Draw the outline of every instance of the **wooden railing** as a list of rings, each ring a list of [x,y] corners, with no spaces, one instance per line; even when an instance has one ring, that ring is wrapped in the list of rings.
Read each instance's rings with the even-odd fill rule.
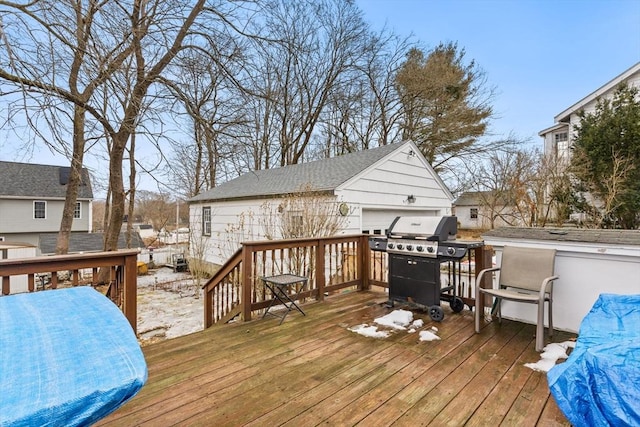
[[[109,289],[108,295],[121,309],[136,333],[137,329],[137,256],[139,251],[131,249],[117,251],[81,254],[46,256],[15,259],[0,259],[0,276],[2,284],[2,295],[9,295],[12,291],[12,276],[17,280],[22,276],[26,276],[28,292],[33,292],[40,288],[56,289],[59,285],[58,272],[69,272],[70,286],[78,286],[83,284],[92,285],[98,285],[99,269],[105,268],[109,269],[108,281]],[[82,270],[92,270],[91,278],[85,282],[80,279]],[[48,277],[47,285],[37,283],[40,277]]]
[[[286,240],[246,242],[204,286],[204,323],[206,328],[218,323],[224,323],[239,315],[244,320],[250,320],[255,312],[265,309],[272,299],[259,277],[287,273],[309,277],[308,285],[304,290],[298,289],[301,298],[314,298],[321,301],[325,295],[351,287],[357,289],[367,289],[369,285],[369,272],[370,268],[367,256],[369,252],[368,235],[352,235],[321,238],[306,238]]]
[[[348,288],[360,290],[368,289],[372,286],[388,287],[388,255],[384,252],[376,252],[369,250],[368,235],[352,235],[321,238],[308,238],[288,240],[245,242],[241,247],[204,286],[204,324],[206,329],[215,324],[223,324],[238,316],[247,321],[270,304],[272,296],[267,292],[261,277],[287,273],[309,277],[308,286],[304,289],[296,289],[302,299],[309,297],[321,300],[327,295]],[[481,247],[470,251],[463,260],[442,263],[442,283],[471,308],[474,304],[473,286],[477,272],[491,264],[491,254]]]

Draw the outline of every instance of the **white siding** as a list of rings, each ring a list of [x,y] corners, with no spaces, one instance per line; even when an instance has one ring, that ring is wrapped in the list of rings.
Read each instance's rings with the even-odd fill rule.
[[[251,200],[190,204],[191,248],[191,256],[198,256],[197,252],[201,253],[207,261],[217,264],[223,264],[240,246],[240,242],[261,240],[265,239],[262,223],[264,222],[262,207],[265,203],[275,210],[282,199],[256,199]],[[211,236],[204,236],[202,232],[202,206],[211,206]]]
[[[358,234],[365,230],[380,229],[383,234],[396,216],[409,215],[422,215],[437,216],[450,215],[453,197],[433,170],[420,155],[409,155],[410,145],[402,145],[403,149],[398,149],[389,156],[338,187],[334,192],[336,203],[345,202],[349,208],[342,234]],[[192,247],[199,248],[209,262],[223,264],[239,246],[241,241],[261,240],[265,238],[262,225],[265,220],[261,206],[266,203],[271,206],[270,211],[275,212],[282,199],[256,199],[252,200],[199,203],[190,205],[190,222],[192,230]],[[202,235],[201,212],[203,206],[211,206],[212,214],[212,230],[210,238]],[[407,199],[410,194],[416,198],[412,204]]]

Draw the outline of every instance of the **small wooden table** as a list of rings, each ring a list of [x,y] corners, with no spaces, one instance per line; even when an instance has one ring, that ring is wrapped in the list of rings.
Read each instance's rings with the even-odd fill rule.
[[[299,311],[302,315],[307,316],[304,312],[294,301],[297,295],[298,294],[290,295],[289,292],[289,287],[296,284],[301,283],[303,284],[302,290],[308,281],[308,277],[289,274],[281,274],[279,275],[260,277],[266,286],[271,292],[274,297],[264,313],[262,318],[266,317],[267,314],[281,318],[280,323],[281,325],[289,312],[295,309]],[[270,311],[278,300],[285,308],[284,314],[278,314]]]

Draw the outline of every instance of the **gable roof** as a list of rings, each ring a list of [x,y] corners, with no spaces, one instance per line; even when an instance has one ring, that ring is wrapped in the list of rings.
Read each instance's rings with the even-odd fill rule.
[[[490,194],[490,191],[465,191],[453,202],[453,206],[476,206],[480,204],[482,199],[481,195],[486,195]]]
[[[485,204],[488,200],[493,199],[496,201],[500,201],[505,205],[507,204],[506,195],[502,194],[498,194],[498,192],[491,190],[484,191],[470,191],[464,192],[453,202],[453,206],[459,207],[466,206],[471,206],[476,207],[480,205]]]
[[[70,167],[0,161],[0,198],[5,197],[55,199],[64,199],[66,195],[67,184],[69,176]],[[93,194],[88,169],[82,168],[82,183],[79,188],[78,200],[93,199]]]
[[[70,234],[68,253],[74,253],[97,252],[103,251],[104,245],[104,233],[97,233],[75,232]],[[55,252],[58,234],[56,231],[52,233],[41,233],[39,236],[39,247],[42,254],[47,255],[54,254]],[[146,247],[138,232],[132,232],[131,239],[131,248],[142,248]],[[118,239],[118,249],[124,249],[127,247],[126,242],[126,233],[120,232]]]
[[[249,172],[237,178],[222,184],[190,199],[189,202],[232,200],[265,197],[272,197],[299,192],[306,190],[322,192],[332,192],[339,186],[392,153],[411,142],[388,144],[388,145],[311,162],[270,169]]]
[[[600,97],[631,77],[635,74],[640,72],[640,62],[637,63],[593,92],[560,113],[554,117],[555,122],[561,122],[569,120],[570,116],[577,111],[581,110],[586,105]]]

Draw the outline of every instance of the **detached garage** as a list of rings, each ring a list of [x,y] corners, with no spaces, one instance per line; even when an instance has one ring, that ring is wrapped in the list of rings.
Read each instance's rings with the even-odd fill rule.
[[[396,216],[434,216],[451,215],[453,197],[440,178],[412,142],[404,142],[302,164],[250,172],[190,199],[191,254],[220,265],[237,250],[244,241],[327,235],[327,230],[332,230],[330,234],[383,234]]]

